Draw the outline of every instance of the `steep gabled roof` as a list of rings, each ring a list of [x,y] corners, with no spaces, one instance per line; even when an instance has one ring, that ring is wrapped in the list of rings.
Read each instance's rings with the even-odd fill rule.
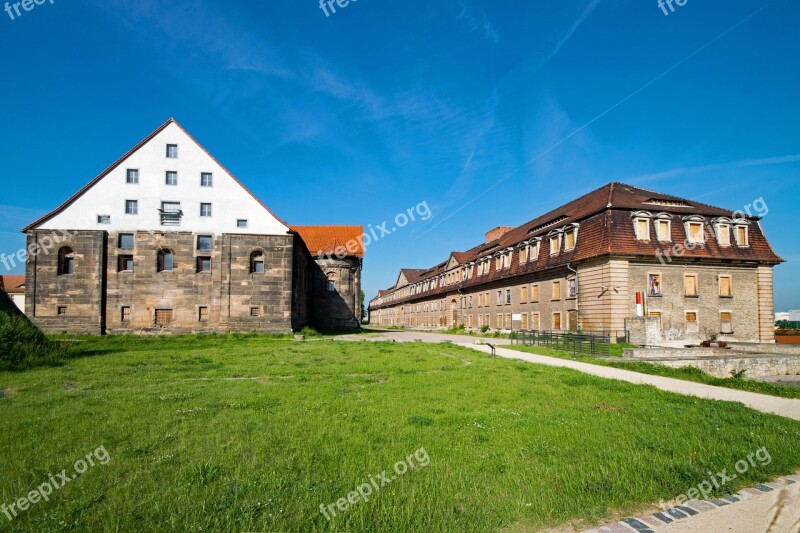
[[[279,222],[288,227],[288,224],[275,214],[239,180],[209,152],[186,130],[172,117],[137,144],[58,207],[52,211],[24,228],[22,231],[24,233],[35,228],[63,211],[83,195],[97,183],[117,168],[127,159],[150,141],[165,129],[172,124],[176,126],[210,158],[217,164],[245,191]]]
[[[363,226],[291,226],[292,230],[299,234],[312,255],[334,255],[344,251],[348,256],[364,258],[364,249],[362,239],[364,231]],[[350,253],[350,249],[356,251]]]

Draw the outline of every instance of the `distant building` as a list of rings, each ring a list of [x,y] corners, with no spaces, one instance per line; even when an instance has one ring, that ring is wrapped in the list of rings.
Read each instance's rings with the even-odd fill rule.
[[[52,212],[26,227],[29,256],[26,268],[26,315],[43,330],[93,333],[238,331],[287,332],[307,326],[349,328],[360,325],[359,295],[363,246],[349,247],[343,259],[330,260],[316,255],[327,243],[319,244],[318,237],[325,233],[347,242],[364,234],[361,226],[292,228],[271,211],[176,122],[169,120]]]
[[[25,311],[25,275],[4,275],[0,277],[0,292],[3,292],[12,303],[14,303],[21,312]]]
[[[669,195],[612,182],[603,187],[516,228],[500,227],[488,232],[484,242],[465,252],[451,252],[447,260],[428,269],[402,269],[393,286],[370,301],[370,319],[373,324],[442,328],[463,325],[469,329],[577,330],[612,333],[624,333],[627,318],[643,315],[658,319],[665,340],[704,339],[713,336],[731,340],[774,342],[773,267],[782,262],[765,237],[758,218]]]

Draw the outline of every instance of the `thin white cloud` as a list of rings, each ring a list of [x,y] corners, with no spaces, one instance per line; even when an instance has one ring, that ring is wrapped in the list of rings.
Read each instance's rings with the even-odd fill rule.
[[[462,0],[458,0],[458,4],[461,10],[455,20],[463,20],[471,32],[479,32],[483,38],[496,44],[501,40],[498,32],[485,13],[482,9],[474,10],[470,9]]]
[[[590,2],[578,18],[573,24],[562,38],[561,38],[553,49],[542,62],[541,65],[546,64],[556,56],[566,44],[574,35],[580,27],[594,10],[600,2],[602,0],[591,0]]]
[[[679,167],[659,172],[629,178],[625,181],[635,182],[639,183],[653,181],[657,181],[678,176],[713,171],[726,170],[784,164],[792,163],[800,161],[800,154],[758,159],[743,160],[716,164],[703,165],[690,167]]]

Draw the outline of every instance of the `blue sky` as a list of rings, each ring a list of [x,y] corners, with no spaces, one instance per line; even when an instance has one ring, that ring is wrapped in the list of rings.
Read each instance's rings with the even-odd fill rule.
[[[776,309],[800,308],[800,246],[795,225],[800,183],[800,41],[797,37],[800,5],[797,1],[690,0],[666,17],[655,0],[480,1],[472,0],[403,1],[358,0],[326,17],[316,0],[250,1],[54,0],[14,18],[0,11],[0,47],[2,54],[0,153],[3,196],[0,200],[0,252],[12,253],[24,244],[19,229],[60,203],[172,115],[280,216],[293,224],[380,224],[425,201],[434,215],[428,222],[417,221],[368,247],[363,281],[368,297],[391,285],[400,267],[428,267],[482,241],[484,232],[498,225],[517,225],[613,179],[738,210],[762,197],[770,209],[762,223],[776,251],[789,262],[776,268]]]

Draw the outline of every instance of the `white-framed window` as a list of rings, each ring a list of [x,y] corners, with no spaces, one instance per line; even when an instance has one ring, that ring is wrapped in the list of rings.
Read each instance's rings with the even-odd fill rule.
[[[564,231],[564,251],[571,251],[575,249],[577,240],[578,228],[578,224],[573,224],[566,227]]]
[[[659,242],[672,242],[671,229],[671,225],[672,215],[665,213],[661,213],[656,216],[655,223],[656,237]]]
[[[138,200],[125,200],[125,214],[130,215],[138,215]]]
[[[127,169],[126,174],[126,184],[139,184],[139,169]]]
[[[561,240],[562,234],[560,233],[550,234],[549,240],[550,246],[550,256],[556,255],[560,253],[561,244]]]
[[[175,144],[167,144],[166,147],[166,157],[172,159],[177,159],[178,157],[178,146]]]
[[[201,203],[200,206],[200,216],[203,217],[211,217],[212,215],[212,204],[210,203]]]
[[[718,244],[722,247],[727,247],[731,246],[730,225],[726,224],[716,224],[716,233]]]
[[[575,278],[571,278],[567,280],[568,292],[568,296],[569,298],[573,298],[577,297],[577,279]]]
[[[166,171],[165,180],[165,184],[169,186],[177,186],[178,182],[178,173],[175,171]]]
[[[648,295],[652,297],[658,297],[662,296],[662,275],[659,273],[649,273],[648,276]]]
[[[742,224],[738,224],[735,228],[735,234],[736,242],[737,246],[742,247],[749,247],[749,229],[747,225]]]
[[[650,241],[650,223],[649,219],[642,218],[638,218],[634,220],[635,228],[636,239],[642,241]]]
[[[201,173],[201,187],[213,187],[213,174],[204,172],[205,173]]]
[[[511,303],[511,290],[509,289],[508,288],[505,292],[505,301],[506,305],[510,305]]]
[[[705,244],[705,220],[703,217],[695,215],[684,218],[685,229],[687,238],[687,243],[696,244]]]

